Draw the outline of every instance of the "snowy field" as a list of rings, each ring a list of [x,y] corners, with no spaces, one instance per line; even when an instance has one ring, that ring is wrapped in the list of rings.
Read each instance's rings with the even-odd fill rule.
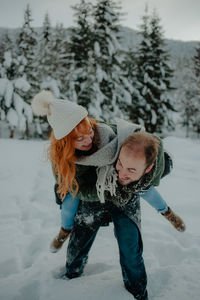
[[[106,299],[117,300],[126,300],[134,298],[124,288],[119,264],[117,244],[113,234],[112,225],[101,229],[91,250],[89,262],[82,277],[68,281],[58,278],[64,270],[67,242],[59,253],[53,254],[49,252],[49,245],[60,226],[59,207],[54,203],[53,185],[54,181],[49,163],[45,161],[44,150],[46,146],[46,142],[0,139],[0,187],[1,192],[0,213],[0,300],[7,300],[102,300]],[[168,221],[142,200],[142,228],[144,247],[144,256],[148,277],[148,288],[150,300],[200,300],[200,235],[199,231],[200,225],[200,142],[187,139],[168,137],[165,141],[165,147],[174,155],[174,171],[167,177],[162,180],[159,190],[169,204],[185,221],[187,228],[185,233],[178,233]]]

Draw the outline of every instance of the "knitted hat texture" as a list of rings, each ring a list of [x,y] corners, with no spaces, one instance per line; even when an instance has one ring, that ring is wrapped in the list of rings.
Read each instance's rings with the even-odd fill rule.
[[[37,94],[36,94],[31,103],[32,109],[35,115],[40,116],[47,116],[47,119],[54,132],[55,138],[59,140],[66,136],[88,115],[87,110],[83,107],[77,104],[66,99],[65,100],[59,99],[54,99],[53,94],[49,91],[44,90]]]

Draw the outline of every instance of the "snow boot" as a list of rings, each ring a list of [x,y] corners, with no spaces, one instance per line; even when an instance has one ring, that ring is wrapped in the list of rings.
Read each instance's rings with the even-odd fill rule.
[[[166,213],[162,214],[179,232],[181,232],[185,231],[186,227],[184,222],[183,221],[179,216],[174,213],[170,207],[168,207],[168,211]]]
[[[52,242],[50,246],[50,251],[53,253],[55,253],[59,251],[66,240],[69,236],[71,232],[71,229],[67,230],[65,230],[65,229],[61,227],[59,232],[58,236],[55,237]]]

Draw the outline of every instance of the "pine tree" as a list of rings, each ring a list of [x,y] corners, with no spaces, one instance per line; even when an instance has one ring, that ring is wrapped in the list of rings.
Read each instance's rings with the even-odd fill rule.
[[[121,13],[120,12],[121,7],[117,5],[115,1],[109,0],[100,0],[94,7],[94,48],[93,56],[94,64],[94,72],[96,75],[98,86],[99,98],[94,97],[93,101],[101,102],[97,104],[101,109],[102,112],[101,117],[105,120],[109,120],[117,116],[122,117],[123,112],[126,112],[127,106],[131,102],[130,86],[125,73],[122,67],[123,57],[120,47],[120,26],[119,22]]]
[[[43,23],[42,30],[39,40],[38,55],[38,74],[39,80],[41,83],[45,82],[48,78],[52,78],[54,61],[52,59],[52,43],[53,31],[48,13],[46,13],[44,19]]]
[[[7,31],[3,36],[1,41],[0,42],[0,63],[2,64],[4,60],[4,53],[8,51],[11,52],[14,46],[12,41]]]
[[[25,78],[29,83],[31,86],[30,92],[27,94],[27,98],[25,99],[29,104],[31,100],[33,95],[38,91],[38,81],[36,69],[37,66],[36,61],[36,52],[37,40],[37,36],[34,30],[31,26],[31,22],[33,21],[31,15],[32,15],[31,10],[29,4],[28,4],[25,10],[24,15],[24,22],[21,31],[17,40],[17,44],[19,53],[18,53],[21,59],[21,63],[18,70],[18,76],[22,76],[25,74],[26,78]]]
[[[34,95],[38,92],[39,88],[38,76],[37,69],[37,55],[36,51],[37,47],[37,35],[31,25],[32,19],[32,13],[29,4],[26,7],[24,14],[24,22],[18,37],[17,42],[18,55],[17,59],[18,63],[18,68],[16,76],[16,80],[21,80],[21,82],[27,82],[30,86],[30,88],[26,90],[26,92],[22,89],[18,89],[18,94],[24,101],[28,105],[25,105],[29,108],[32,99]],[[30,134],[29,129],[30,113],[27,113],[25,118],[26,120],[26,137],[29,138]],[[35,122],[32,123],[35,125]]]
[[[143,100],[141,96],[140,97],[139,89],[140,85],[137,80],[137,71],[136,56],[136,52],[131,49],[129,49],[123,53],[124,57],[122,64],[122,67],[124,71],[124,75],[127,80],[131,97],[130,102],[127,106],[128,114],[127,112],[128,117],[132,120],[132,122],[144,125],[144,123],[142,119],[140,119],[137,109],[138,107],[138,102],[141,104]]]
[[[75,101],[87,108],[90,101],[90,97],[86,87],[86,83],[88,79],[88,69],[89,59],[92,47],[92,36],[90,20],[91,16],[91,3],[81,0],[79,4],[73,6],[75,19],[76,23],[76,27],[73,27],[71,31],[71,38],[70,42],[68,46],[68,70],[65,70],[68,72],[66,81],[69,88],[68,98]]]
[[[150,108],[148,104],[146,107],[146,100],[144,96],[143,97],[144,79],[144,74],[147,72],[148,68],[148,63],[150,55],[149,50],[150,46],[149,33],[149,16],[147,13],[147,8],[146,6],[144,15],[142,18],[142,23],[140,26],[140,34],[142,37],[137,53],[135,53],[136,65],[137,63],[136,70],[136,82],[138,90],[138,93],[132,97],[132,106],[130,109],[130,119],[135,123],[142,124],[140,125],[145,125],[145,121],[146,121],[144,117],[145,111],[143,110],[150,110]]]
[[[195,72],[197,79],[198,77],[200,81],[200,45],[199,43],[199,47],[196,48],[196,53],[193,58]]]
[[[147,131],[152,132],[161,132],[166,129],[173,129],[173,122],[169,112],[174,111],[173,103],[169,95],[169,91],[173,89],[170,84],[170,80],[173,75],[173,71],[169,65],[169,56],[167,51],[164,46],[165,46],[162,30],[160,23],[160,19],[155,11],[150,17],[146,9],[141,26],[141,33],[142,39],[139,46],[137,58],[137,77],[139,84],[139,89],[140,97],[135,100],[138,114],[138,118],[143,119]]]
[[[112,37],[113,32],[117,34],[119,33],[118,24],[118,19],[115,13],[114,14],[113,2],[109,0],[99,0],[95,7],[94,14],[94,27],[95,39],[94,44],[96,67],[96,71],[98,75],[98,82],[100,90],[103,96],[103,100],[101,104],[101,108],[104,114],[103,118],[108,119],[110,114],[111,114],[116,106],[113,102],[113,93],[114,87],[112,79],[113,63],[116,47],[114,47]]]
[[[0,66],[1,64],[0,77],[3,78],[7,78],[10,80],[14,79],[16,76],[18,66],[19,62],[17,61],[17,57],[14,44],[10,37],[8,33],[5,33],[2,39],[0,46]]]
[[[195,80],[195,89],[194,89],[196,93],[195,98],[195,104],[194,102],[195,111],[193,117],[193,127],[194,131],[198,134],[199,137],[200,133],[200,45],[199,43],[199,47],[196,48],[196,53],[193,58],[193,62],[195,77],[194,82]]]
[[[7,119],[7,115],[9,110],[13,104],[13,85],[11,81],[8,78],[4,77],[5,78],[0,78],[0,120],[4,122],[6,125],[6,123],[9,124],[9,122]],[[14,129],[10,127],[10,136],[11,138],[13,135],[12,133],[11,135],[11,131]],[[8,66],[9,68],[9,65]]]
[[[57,41],[58,40],[57,36],[58,32],[57,29],[52,28],[50,20],[48,13],[46,13],[44,19],[38,50],[38,76],[40,83],[40,89],[47,89],[51,90],[55,97],[59,98],[60,94],[59,88],[60,84],[59,75],[59,68],[62,66],[58,65],[60,50],[60,46]]]
[[[191,61],[189,65],[185,67],[184,71],[183,82],[184,83],[182,86],[183,95],[181,103],[181,120],[180,124],[184,127],[186,128],[186,137],[188,137],[190,132],[195,132],[199,133],[200,125],[200,117],[199,119],[200,113],[200,87],[198,84],[197,78],[195,75],[195,69]]]
[[[67,97],[68,89],[67,85],[66,84],[66,74],[69,74],[69,64],[70,66],[69,59],[70,56],[69,51],[69,37],[66,31],[64,28],[62,23],[58,23],[60,24],[56,24],[55,30],[53,32],[52,40],[51,44],[52,60],[52,77],[55,81],[57,86],[57,93],[55,90],[55,84],[53,92],[56,97],[62,96],[60,97],[64,98]]]
[[[10,138],[14,137],[15,132],[19,137],[28,137],[28,133],[27,131],[28,127],[27,124],[31,124],[32,120],[32,111],[30,105],[25,102],[24,99],[30,88],[30,84],[26,81],[24,77],[18,77],[18,69],[20,62],[14,47],[8,35],[6,35],[4,41],[6,41],[2,61],[2,70],[0,82],[0,119],[5,123],[6,123],[10,131]]]
[[[119,39],[119,33],[120,29],[119,22],[119,8],[113,0],[104,0],[98,1],[96,5],[91,6],[91,3],[82,0],[79,4],[74,7],[76,20],[76,27],[72,28],[72,33],[70,43],[68,46],[68,68],[66,84],[68,88],[68,98],[79,103],[87,108],[89,112],[93,117],[108,120],[116,116],[120,117],[127,109],[127,103],[131,103],[131,86],[122,67],[123,56],[120,50]]]
[[[30,88],[30,86],[27,81],[23,78],[19,78],[14,80],[10,80],[7,78],[1,78],[0,81],[0,119],[7,123],[10,130],[10,137],[13,139],[15,132],[22,138],[29,138],[29,132],[27,132],[28,128],[27,124],[32,124],[32,111],[30,105],[26,103],[21,95],[25,95]]]

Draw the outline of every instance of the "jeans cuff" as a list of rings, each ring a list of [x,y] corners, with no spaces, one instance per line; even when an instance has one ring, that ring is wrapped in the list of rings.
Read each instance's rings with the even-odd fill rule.
[[[168,205],[165,209],[159,210],[158,211],[159,213],[164,214],[168,211]]]

